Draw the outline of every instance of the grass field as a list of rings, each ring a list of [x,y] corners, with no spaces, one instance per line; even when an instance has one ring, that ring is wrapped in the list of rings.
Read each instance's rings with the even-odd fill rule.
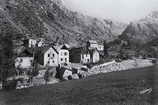
[[[85,79],[81,80],[75,80],[59,83],[54,85],[50,85],[21,90],[17,90],[6,92],[0,92],[0,105],[158,105],[158,67],[154,66],[156,67],[151,67],[135,70],[124,71],[120,72],[116,72],[104,74],[94,75]],[[151,88],[153,89],[152,93],[148,94],[141,94],[139,92],[144,89]]]

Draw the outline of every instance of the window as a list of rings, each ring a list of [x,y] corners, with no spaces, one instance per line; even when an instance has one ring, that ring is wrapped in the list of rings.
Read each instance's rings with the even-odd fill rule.
[[[31,63],[33,63],[33,60],[30,60]]]
[[[67,52],[65,52],[64,55],[67,56]]]
[[[87,58],[87,62],[90,62],[89,58],[88,60]]]
[[[67,62],[67,58],[65,58],[65,62]]]
[[[62,51],[60,55],[62,56],[62,54],[63,56]]]
[[[55,63],[54,59],[52,62],[53,63]]]
[[[84,59],[84,55],[82,55],[82,59]]]
[[[23,62],[23,59],[21,57],[20,62]]]
[[[50,57],[50,54],[48,54],[48,57]]]
[[[63,61],[63,58],[61,58],[61,61]]]
[[[56,54],[52,54],[53,58],[55,55]]]
[[[48,64],[50,64],[50,61],[48,61]]]

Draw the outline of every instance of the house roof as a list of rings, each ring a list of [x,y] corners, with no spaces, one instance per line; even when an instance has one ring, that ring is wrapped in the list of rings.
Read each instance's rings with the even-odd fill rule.
[[[63,45],[56,46],[54,47],[58,50],[56,51],[60,51],[62,49],[66,49],[67,50],[71,47],[67,44],[63,44]]]
[[[71,48],[70,53],[73,54],[77,53],[81,53],[81,48]]]
[[[44,53],[51,48],[53,48],[56,53],[58,54],[58,52],[56,48],[52,46],[48,46],[46,47],[42,47],[41,49],[41,53]]]
[[[71,51],[72,52],[75,54],[76,53],[80,53],[85,54],[89,53],[89,49],[81,47],[77,48],[72,48]]]

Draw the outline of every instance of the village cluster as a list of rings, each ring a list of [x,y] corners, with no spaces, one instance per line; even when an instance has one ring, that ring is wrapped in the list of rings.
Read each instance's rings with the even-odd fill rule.
[[[44,84],[46,83],[49,84],[61,81],[62,80],[66,80],[85,78],[88,72],[88,68],[87,65],[91,64],[95,64],[99,62],[101,58],[100,58],[104,53],[104,48],[103,44],[98,44],[98,42],[94,40],[88,40],[86,46],[82,47],[72,47],[67,44],[57,45],[51,44],[47,44],[45,40],[42,38],[38,38],[40,39],[27,39],[23,41],[24,45],[24,48],[18,56],[15,61],[15,65],[17,73],[17,78],[21,81],[18,81],[17,89],[18,88],[22,88],[26,86],[31,84],[33,86]],[[36,76],[29,77],[32,75],[33,71],[37,71],[38,72]]]

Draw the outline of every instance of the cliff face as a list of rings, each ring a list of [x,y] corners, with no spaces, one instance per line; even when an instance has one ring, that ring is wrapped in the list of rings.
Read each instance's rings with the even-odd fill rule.
[[[0,12],[4,14],[4,18],[7,18],[9,23],[11,23],[14,28],[27,37],[42,37],[40,36],[46,37],[55,41],[58,41],[62,43],[68,43],[74,45],[80,45],[85,41],[91,39],[99,40],[99,41],[103,40],[110,41],[116,38],[117,38],[117,36],[121,34],[124,29],[125,29],[126,25],[122,24],[123,23],[114,22],[110,20],[103,20],[82,15],[82,14],[68,10],[63,4],[63,1],[59,0],[5,0],[5,2],[2,0],[0,2],[1,11]]]
[[[122,36],[121,34],[122,39],[127,40],[134,43],[145,44],[157,38],[158,38],[158,12],[155,11],[153,12],[148,16],[147,17],[136,22],[134,22],[130,23],[122,34]]]

